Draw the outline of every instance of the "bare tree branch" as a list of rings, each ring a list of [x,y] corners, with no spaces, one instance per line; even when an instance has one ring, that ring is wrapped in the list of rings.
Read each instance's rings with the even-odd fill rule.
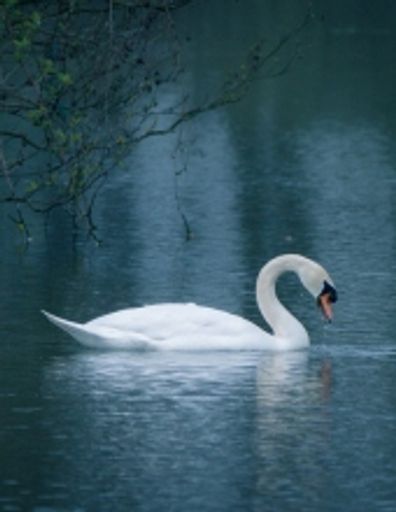
[[[95,232],[93,218],[94,204],[103,184],[112,171],[142,140],[168,134],[189,121],[203,114],[239,101],[244,97],[255,80],[277,76],[286,72],[298,54],[296,40],[310,20],[310,14],[265,53],[263,40],[252,46],[238,70],[225,80],[217,94],[198,105],[192,105],[188,94],[176,95],[173,104],[164,106],[161,101],[163,91],[179,85],[184,70],[181,61],[182,48],[173,14],[195,0],[102,0],[96,3],[85,0],[3,0],[0,6],[0,93],[0,176],[6,187],[0,202],[14,204],[16,213],[12,220],[27,233],[24,209],[43,215],[57,208],[67,208],[76,222],[83,221],[91,234]],[[287,49],[279,65],[275,60]],[[185,215],[183,219],[188,232],[188,223]]]

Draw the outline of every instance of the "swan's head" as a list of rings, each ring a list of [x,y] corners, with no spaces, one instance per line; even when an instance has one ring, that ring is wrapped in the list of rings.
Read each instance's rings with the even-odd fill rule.
[[[333,316],[332,309],[332,304],[337,301],[337,292],[333,282],[327,272],[321,266],[311,260],[309,265],[305,265],[300,269],[299,274],[302,283],[307,290],[313,295],[325,318],[329,321],[331,321]]]
[[[324,316],[330,323],[333,315],[332,310],[332,304],[337,301],[337,292],[334,285],[325,280],[323,285],[323,289],[317,298],[317,304],[321,309]]]

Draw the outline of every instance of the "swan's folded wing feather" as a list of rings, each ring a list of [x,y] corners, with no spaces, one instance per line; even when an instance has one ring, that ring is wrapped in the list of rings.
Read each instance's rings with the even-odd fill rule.
[[[185,350],[198,349],[225,348],[245,348],[249,346],[258,346],[263,337],[271,338],[271,336],[252,323],[238,316],[222,311],[190,303],[167,303],[121,310],[95,319],[85,325],[100,329],[105,328],[119,330],[129,335],[132,326],[135,334],[145,339],[156,348],[165,349],[173,349],[180,348]]]

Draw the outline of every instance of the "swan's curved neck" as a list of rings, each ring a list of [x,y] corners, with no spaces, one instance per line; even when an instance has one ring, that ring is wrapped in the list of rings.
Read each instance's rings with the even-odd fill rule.
[[[272,329],[275,336],[280,338],[287,339],[302,343],[309,343],[308,333],[302,324],[282,305],[277,296],[276,291],[276,282],[281,274],[290,271],[294,272],[299,275],[301,267],[305,264],[306,259],[298,255],[289,254],[277,257],[265,265],[261,270],[258,276],[256,289],[257,303],[261,313],[269,325]]]

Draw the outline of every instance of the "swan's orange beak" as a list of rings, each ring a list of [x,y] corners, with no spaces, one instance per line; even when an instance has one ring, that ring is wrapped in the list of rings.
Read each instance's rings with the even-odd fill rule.
[[[328,322],[331,322],[333,317],[332,306],[333,299],[332,298],[331,293],[324,293],[318,297],[318,304],[325,318]]]

